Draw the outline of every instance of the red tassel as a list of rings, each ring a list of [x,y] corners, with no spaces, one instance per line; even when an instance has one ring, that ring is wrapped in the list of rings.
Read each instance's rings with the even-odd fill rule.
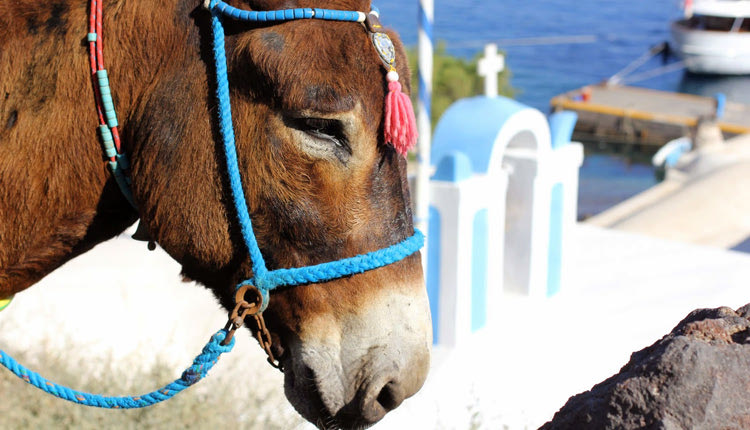
[[[408,150],[415,146],[417,142],[417,132],[416,121],[410,97],[403,93],[401,85],[398,81],[398,74],[394,71],[388,73],[389,91],[386,97],[385,108],[385,120],[384,127],[385,141],[393,145],[399,155],[405,156]]]

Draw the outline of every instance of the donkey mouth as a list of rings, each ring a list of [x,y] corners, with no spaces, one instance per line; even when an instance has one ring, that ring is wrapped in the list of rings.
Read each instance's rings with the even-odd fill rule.
[[[388,412],[382,408],[372,408],[366,412],[363,408],[362,396],[358,394],[351,400],[341,406],[341,392],[335,389],[340,385],[335,375],[324,378],[317,377],[315,370],[303,365],[301,372],[289,371],[285,372],[285,386],[289,400],[301,415],[321,430],[335,430],[366,429],[377,423]],[[300,390],[304,391],[305,402],[301,404],[297,402]],[[287,366],[294,366],[290,361]]]
[[[400,406],[402,402],[420,389],[426,377],[429,360],[426,356],[427,352],[417,351],[401,348],[390,349],[383,346],[371,347],[368,352],[351,361],[340,361],[341,351],[318,346],[314,350],[302,347],[298,354],[294,354],[283,362],[285,366],[285,393],[290,402],[301,415],[320,429],[364,429],[376,424],[388,413]],[[406,359],[410,356],[418,359]]]
[[[312,368],[303,364],[297,365],[290,356],[283,363],[285,370],[285,393],[287,398],[300,415],[321,429],[331,430],[343,428],[341,424],[335,417],[336,411],[324,401],[326,397],[321,389],[320,379]]]
[[[286,338],[282,363],[285,367],[284,390],[287,398],[301,416],[322,429],[361,429],[370,427],[381,420],[386,414],[400,406],[404,400],[417,393],[425,382],[430,365],[431,327],[426,294],[420,290],[419,294],[390,293],[380,297],[369,297],[370,302],[355,313],[317,314],[305,320],[302,331],[295,336]]]

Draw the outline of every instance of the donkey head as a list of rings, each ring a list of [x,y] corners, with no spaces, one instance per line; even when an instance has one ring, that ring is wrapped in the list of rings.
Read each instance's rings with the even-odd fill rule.
[[[363,254],[395,244],[414,234],[405,159],[383,140],[383,117],[387,72],[363,25],[355,23],[303,20],[267,25],[226,22],[229,81],[239,164],[244,190],[259,246],[269,269],[309,266]],[[322,427],[362,427],[376,422],[422,386],[428,370],[431,326],[419,252],[401,261],[382,268],[328,282],[284,288],[273,292],[264,316],[273,340],[273,351],[284,368],[287,398],[304,417]],[[154,108],[187,114],[174,116],[200,119],[185,123],[183,150],[169,158],[185,160],[193,169],[176,162],[161,168],[172,169],[170,182],[190,184],[190,195],[173,187],[138,179],[160,174],[147,162],[134,161],[134,189],[153,237],[182,264],[185,275],[209,286],[227,308],[233,307],[235,284],[252,276],[251,264],[237,224],[225,175],[226,166],[218,153],[216,125],[209,112],[215,108],[212,96],[201,96],[200,83],[206,86],[205,68],[194,75],[184,70],[167,84],[155,88]],[[369,0],[307,1],[261,0],[236,3],[237,8],[272,11],[292,7],[320,7],[344,10],[369,11]],[[404,50],[394,34],[398,70],[407,89],[409,76]],[[198,178],[196,164],[208,174]],[[206,112],[196,102],[204,97]],[[160,95],[170,100],[166,109]],[[136,153],[134,160],[150,158]],[[154,151],[144,146],[135,152]],[[180,92],[173,89],[184,82]]]

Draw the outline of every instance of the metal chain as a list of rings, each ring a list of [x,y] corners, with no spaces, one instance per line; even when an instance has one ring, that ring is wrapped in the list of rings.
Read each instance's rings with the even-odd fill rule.
[[[282,364],[275,358],[271,349],[272,345],[272,338],[266,326],[262,313],[254,314],[254,320],[256,323],[256,338],[266,353],[269,364],[283,373],[284,370]]]
[[[283,368],[280,362],[277,361],[272,351],[272,339],[270,333],[267,328],[261,311],[263,303],[263,298],[261,293],[254,285],[244,285],[238,289],[235,295],[235,307],[230,314],[226,327],[227,332],[227,336],[222,344],[225,345],[231,342],[237,330],[244,325],[245,318],[252,317],[255,324],[255,335],[260,345],[266,353],[268,362],[274,367],[283,372]]]

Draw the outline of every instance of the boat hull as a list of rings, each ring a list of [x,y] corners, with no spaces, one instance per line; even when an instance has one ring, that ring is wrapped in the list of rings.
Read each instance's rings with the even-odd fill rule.
[[[734,32],[714,31],[690,28],[679,21],[673,23],[671,27],[672,38],[674,43],[674,50],[684,60],[686,68],[691,72],[705,74],[740,75],[750,74],[750,32]]]

